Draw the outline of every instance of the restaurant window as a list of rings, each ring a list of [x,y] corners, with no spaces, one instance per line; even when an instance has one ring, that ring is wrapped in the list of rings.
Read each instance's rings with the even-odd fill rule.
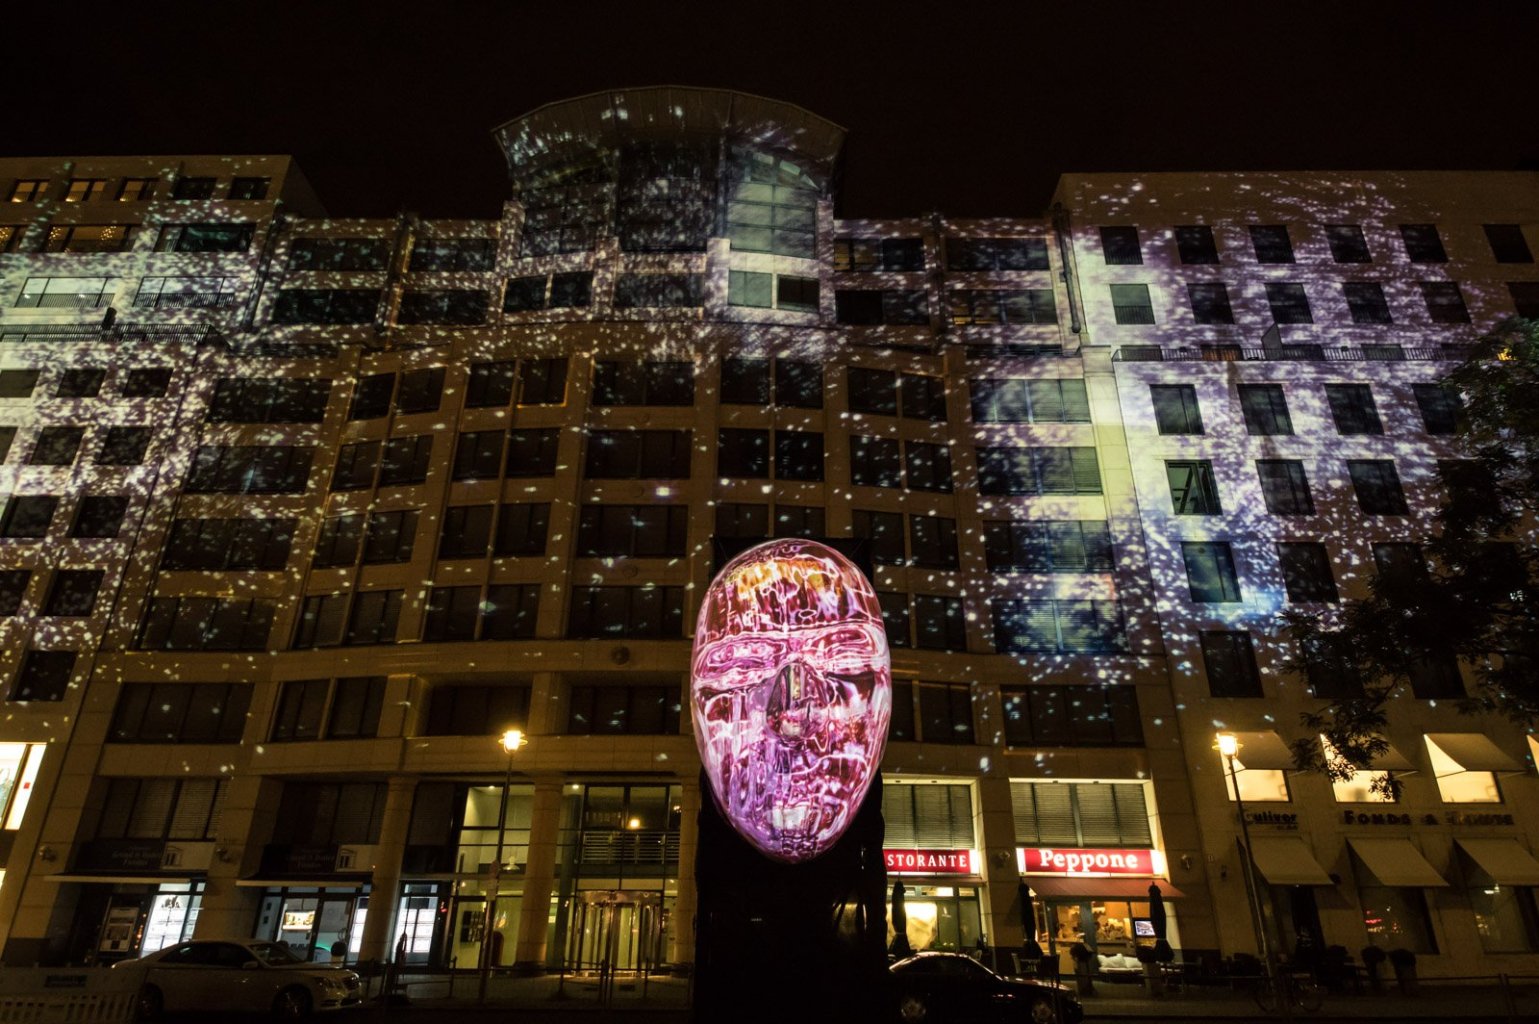
[[[1444,750],[1432,736],[1426,736],[1425,742],[1437,784],[1440,798],[1444,803],[1457,804],[1480,803],[1502,803],[1502,796],[1495,771],[1467,770],[1449,752]],[[1480,739],[1485,739],[1478,734],[1471,734]]]
[[[1352,858],[1357,885],[1358,898],[1370,944],[1383,948],[1408,950],[1414,953],[1429,954],[1438,952],[1423,888],[1382,886],[1354,852]]]
[[[1016,843],[1021,845],[1038,846],[1149,848],[1154,846],[1145,786],[1141,783],[1029,782],[1012,780],[1010,784]]]
[[[1354,803],[1369,802],[1378,803],[1393,802],[1395,796],[1388,786],[1389,772],[1356,767],[1339,753],[1328,737],[1323,734],[1319,737],[1325,762],[1333,771],[1350,772],[1350,777],[1342,778],[1333,776],[1331,780],[1334,800],[1339,803]]]

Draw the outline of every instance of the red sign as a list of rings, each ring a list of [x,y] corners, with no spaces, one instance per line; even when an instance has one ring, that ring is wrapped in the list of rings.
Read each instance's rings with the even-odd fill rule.
[[[1043,847],[1025,847],[1020,849],[1021,873],[1074,876],[1125,875],[1154,875],[1153,851],[1146,849],[1098,849]]]
[[[884,849],[884,856],[887,872],[894,874],[956,875],[976,875],[975,861],[975,851],[969,849],[943,850]]]

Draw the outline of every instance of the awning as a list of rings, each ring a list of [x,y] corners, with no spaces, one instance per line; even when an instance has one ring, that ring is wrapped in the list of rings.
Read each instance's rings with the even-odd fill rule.
[[[64,874],[43,875],[43,880],[64,883],[108,884],[186,884],[205,879],[186,876],[145,875],[141,876],[120,875]]]
[[[1235,758],[1241,768],[1247,770],[1294,770],[1295,764],[1291,748],[1276,732],[1234,732],[1239,748]]]
[[[242,888],[333,888],[356,889],[369,884],[370,878],[366,876],[354,879],[338,879],[334,878],[321,880],[296,878],[256,879],[240,879],[235,882],[236,886]]]
[[[1334,885],[1329,875],[1317,861],[1309,847],[1302,839],[1286,837],[1264,837],[1251,840],[1251,857],[1257,869],[1267,882],[1277,885]]]
[[[1022,881],[1040,896],[1052,898],[1065,897],[1101,897],[1132,900],[1148,900],[1150,884],[1158,885],[1164,899],[1184,898],[1186,894],[1162,879],[1060,877],[1054,876],[1024,876]]]
[[[1405,887],[1448,887],[1448,883],[1421,854],[1410,840],[1403,838],[1354,838],[1349,839],[1352,849],[1378,881],[1383,885]]]
[[[1499,884],[1532,886],[1539,885],[1539,862],[1515,840],[1510,838],[1493,838],[1475,839],[1457,838],[1457,842],[1476,863]]]
[[[1523,767],[1519,763],[1501,750],[1483,733],[1430,733],[1425,737],[1434,744],[1464,771],[1503,772],[1523,772]],[[1440,771],[1440,775],[1451,774]]]
[[[1388,745],[1382,753],[1372,759],[1367,769],[1374,771],[1392,771],[1400,773],[1408,773],[1416,771],[1415,765],[1402,753],[1392,745]]]

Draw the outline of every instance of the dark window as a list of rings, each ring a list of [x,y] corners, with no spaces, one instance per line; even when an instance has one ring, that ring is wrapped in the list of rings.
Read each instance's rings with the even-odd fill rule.
[[[119,380],[119,392],[122,397],[163,397],[168,389],[172,373],[170,368],[153,367],[126,370]]]
[[[499,735],[509,728],[523,728],[527,726],[531,691],[529,685],[442,685],[434,687],[430,694],[426,735],[465,735],[470,736]]]
[[[1128,226],[1110,227],[1102,226],[1099,231],[1106,265],[1141,265],[1142,261],[1137,227]]]
[[[592,403],[596,406],[689,406],[694,404],[694,363],[686,361],[656,362],[600,361],[595,364]]]
[[[1266,295],[1275,324],[1307,324],[1313,322],[1309,304],[1303,285],[1297,283],[1275,282],[1265,284]]]
[[[971,404],[974,421],[978,423],[1066,422],[1091,422],[1088,396],[1084,380],[1075,378],[1034,380],[1012,379],[983,379],[970,381]]]
[[[1114,284],[1109,286],[1115,321],[1118,325],[1153,325],[1155,321],[1148,286],[1144,284]]]
[[[1158,432],[1163,435],[1204,434],[1204,429],[1194,385],[1150,385],[1150,391],[1154,409]]]
[[[336,682],[326,735],[330,739],[374,737],[378,735],[379,720],[383,705],[386,682],[385,677],[340,677]]]
[[[0,462],[3,462],[8,455],[14,441],[18,428],[14,426],[0,426]]]
[[[868,540],[871,560],[876,564],[903,565],[906,561],[904,543],[902,514],[894,512],[880,512],[855,509],[852,513],[852,533],[855,538]]]
[[[233,179],[229,189],[228,198],[232,200],[262,200],[266,198],[270,185],[270,177],[237,177]]]
[[[780,429],[775,431],[775,477],[781,480],[820,481],[824,479],[824,453],[823,434],[819,432]]]
[[[1360,508],[1366,515],[1406,515],[1408,511],[1400,481],[1393,460],[1349,460],[1347,464],[1349,473]]]
[[[556,466],[559,433],[557,428],[516,429],[509,432],[505,472],[508,477],[531,477],[554,476]]]
[[[1108,572],[1113,568],[1112,550],[1107,523],[1103,521],[999,521],[984,523],[984,538],[987,566],[990,571],[1003,573]]]
[[[395,385],[395,373],[380,373],[365,376],[359,379],[356,385],[349,413],[349,420],[362,420],[382,417],[388,414]]]
[[[303,600],[293,645],[297,649],[331,646],[335,646],[341,643],[348,603],[348,593],[306,596]],[[361,514],[354,517],[342,517],[360,522],[363,518]],[[352,543],[355,557],[358,540],[354,539]]]
[[[1294,262],[1294,254],[1286,225],[1250,225],[1249,230],[1257,262],[1273,264],[1285,264]]]
[[[472,272],[492,269],[495,255],[496,241],[490,238],[419,238],[413,243],[408,270],[414,271]]]
[[[950,493],[953,487],[949,451],[945,445],[936,443],[908,441],[905,445],[906,486],[911,489]]]
[[[1436,224],[1401,224],[1400,231],[1409,261],[1413,263],[1443,263],[1448,261]]]
[[[909,519],[910,527],[910,549],[912,553],[912,564],[923,568],[946,569],[953,570],[959,568],[956,521],[952,518],[924,515],[911,515]]]
[[[944,380],[939,377],[908,373],[901,373],[900,378],[901,415],[905,418],[937,422],[946,422],[947,415]]]
[[[379,481],[381,487],[424,483],[431,459],[433,436],[425,434],[391,438],[385,442],[382,448]]]
[[[823,369],[820,363],[776,358],[774,366],[775,386],[775,403],[780,406],[803,408],[823,408]]]
[[[1012,271],[1049,269],[1049,254],[1046,240],[1038,238],[972,238],[946,237],[947,269],[971,271]]]
[[[923,240],[919,238],[893,238],[877,239],[843,238],[835,240],[833,269],[837,272],[895,271],[922,271],[925,265]]]
[[[89,367],[67,369],[63,372],[55,392],[55,398],[84,398],[97,397],[105,378],[106,372],[105,368]]]
[[[925,326],[930,322],[927,292],[919,289],[897,290],[839,290],[835,291],[835,310],[837,322],[852,325],[896,325]]]
[[[152,599],[142,621],[136,647],[143,650],[265,651],[275,609],[275,602],[264,600],[186,596],[182,597],[160,597]]]
[[[966,628],[962,600],[956,597],[916,594],[913,599],[913,615],[915,626],[915,646],[922,649],[943,650],[966,650]]]
[[[1520,224],[1487,224],[1483,226],[1495,260],[1500,263],[1532,263],[1534,260]]]
[[[174,520],[162,554],[161,570],[281,570],[286,566],[297,519],[185,518]]]
[[[436,289],[432,290],[407,290],[402,294],[396,316],[396,323],[404,325],[476,325],[486,322],[489,302],[487,293],[479,289]]]
[[[402,590],[369,590],[356,593],[353,599],[351,613],[343,640],[344,644],[353,645],[395,643],[399,615],[403,594]]]
[[[535,636],[542,585],[535,584],[503,584],[488,586],[483,612],[481,634],[482,640],[500,640],[527,639]]]
[[[103,577],[103,570],[59,570],[54,572],[42,612],[43,616],[72,617],[85,617],[91,614]]]
[[[35,701],[59,701],[64,698],[77,656],[77,652],[32,649],[26,652],[7,700],[20,702]]]
[[[992,607],[992,619],[995,649],[1001,653],[1117,653],[1126,648],[1116,601],[995,600]]]
[[[216,382],[215,391],[205,415],[206,421],[217,423],[317,423],[323,420],[330,395],[331,383],[329,379],[267,378],[221,378]],[[394,381],[392,375],[384,375],[390,381]]]
[[[320,738],[326,701],[330,687],[330,679],[308,679],[283,682],[270,738],[274,741],[312,740]]]
[[[570,690],[567,734],[576,735],[669,735],[678,733],[682,704],[678,687],[625,685],[592,686],[588,685],[573,685]]]
[[[1527,319],[1534,320],[1539,319],[1539,282],[1530,281],[1526,282],[1508,282],[1507,286],[1517,316]]]
[[[589,432],[584,475],[591,479],[686,479],[690,476],[691,430],[618,430]]]
[[[1341,435],[1383,435],[1383,427],[1378,415],[1370,386],[1351,384],[1326,384],[1325,392],[1337,430]]]
[[[108,538],[117,536],[127,509],[128,500],[127,496],[109,495],[88,495],[80,498],[70,536],[77,537]]]
[[[380,564],[410,561],[419,513],[416,509],[389,512],[377,512],[370,514],[364,539],[363,560],[365,564]]]
[[[0,370],[0,398],[24,398],[31,397],[41,372],[36,369],[12,369],[10,370]]]
[[[1263,691],[1249,632],[1206,631],[1201,634],[1201,645],[1211,694],[1216,697],[1263,697]]]
[[[715,532],[718,537],[729,538],[765,538],[769,536],[768,507],[762,504],[718,503],[716,507],[715,522]]]
[[[379,463],[381,447],[380,441],[365,441],[341,446],[330,486],[333,491],[364,489],[372,488]]]
[[[1413,384],[1413,393],[1423,419],[1426,432],[1431,435],[1456,435],[1464,427],[1465,417],[1462,401],[1457,391],[1441,384]]]
[[[41,428],[29,461],[33,465],[67,466],[74,462],[84,436],[84,428],[72,426],[55,426]]]
[[[436,587],[431,590],[424,620],[423,642],[465,642],[475,640],[478,615],[481,603],[481,586],[474,585],[455,587]]]
[[[491,539],[492,521],[495,505],[475,505],[471,506],[451,506],[445,509],[438,551],[438,559],[486,558]]]
[[[976,448],[979,493],[991,495],[1059,494],[1099,494],[1101,489],[1096,450],[1091,447],[1024,448]]]
[[[725,404],[742,404],[763,406],[770,404],[770,363],[768,359],[754,358],[727,357],[722,360],[721,377],[721,401]]]
[[[59,500],[58,496],[32,495],[13,495],[6,507],[3,518],[0,518],[0,537],[12,539],[38,539],[46,536]]]
[[[494,551],[497,556],[540,555],[546,548],[550,513],[550,503],[508,503],[501,506],[498,520]]]
[[[677,638],[682,636],[684,608],[684,589],[676,586],[613,587],[573,587],[567,636],[575,638]]]
[[[175,181],[172,192],[172,198],[180,200],[203,199],[213,199],[217,178],[199,176],[197,177],[180,177]]]
[[[1207,265],[1219,263],[1219,257],[1211,227],[1204,225],[1176,226],[1175,235],[1181,262],[1190,265]]]
[[[1277,543],[1278,557],[1289,602],[1338,602],[1338,594],[1325,544],[1313,542]]]
[[[927,743],[971,744],[975,742],[970,687],[967,683],[957,684],[920,682],[917,686],[920,716],[920,741]]]
[[[1297,460],[1258,460],[1256,464],[1262,492],[1267,511],[1275,515],[1314,515],[1314,507],[1303,463]]]
[[[120,690],[108,742],[135,743],[237,743],[241,741],[253,687],[245,684],[171,683],[125,683]]]
[[[381,293],[378,289],[290,289],[280,290],[272,312],[272,321],[276,324],[301,324],[310,323],[343,325],[368,323],[374,321]]]
[[[897,439],[871,437],[862,435],[852,435],[850,460],[851,470],[851,483],[857,485],[883,487],[902,487],[902,467],[900,443]]]
[[[313,564],[319,568],[356,564],[358,560],[367,513],[353,513],[328,518],[324,520],[319,534]]]
[[[718,433],[718,458],[717,475],[722,478],[769,479],[769,431],[723,427]]]
[[[516,364],[511,360],[506,361],[473,363],[471,367],[466,391],[465,404],[467,408],[505,407],[511,402]]]
[[[684,506],[654,505],[589,505],[583,505],[580,513],[576,554],[581,557],[618,557],[659,558],[685,555],[689,510]]]
[[[1036,685],[1023,688],[1002,688],[1005,741],[1008,746],[1070,746],[1083,747],[1106,746],[1142,746],[1143,738],[1135,687],[1124,685]]]
[[[1283,386],[1276,384],[1241,384],[1237,387],[1248,434],[1256,436],[1292,435],[1293,429]]]
[[[522,377],[519,404],[526,405],[564,405],[568,364],[565,358],[527,359],[521,362]]]
[[[649,274],[621,273],[614,279],[613,306],[617,308],[671,307],[697,307],[703,304],[704,280],[703,275],[683,274]]]
[[[1372,259],[1366,239],[1360,226],[1355,224],[1326,224],[1325,230],[1334,261],[1338,263],[1371,263]]]
[[[1221,324],[1233,324],[1235,320],[1226,286],[1223,282],[1194,282],[1187,285],[1188,292],[1195,323],[1204,325]]]
[[[1172,497],[1173,511],[1179,515],[1219,515],[1222,511],[1210,460],[1193,461],[1166,461],[1167,477]]]
[[[548,275],[536,275],[509,279],[506,284],[504,294],[503,311],[510,313],[545,309],[548,284]]]
[[[778,309],[802,312],[816,312],[819,307],[819,281],[815,278],[804,278],[781,274],[776,276],[776,305]]]
[[[256,225],[249,223],[197,223],[193,224],[172,224],[162,226],[156,245],[156,251],[166,251],[182,253],[245,252],[250,248],[255,232]]]
[[[853,367],[848,368],[849,409],[854,412],[881,415],[896,416],[898,412],[897,374],[893,371]]]
[[[486,479],[494,479],[500,475],[504,442],[507,435],[501,429],[488,431],[462,432],[458,437],[451,471],[453,480],[458,481]]]
[[[399,413],[410,414],[436,411],[440,405],[445,373],[445,367],[434,367],[406,372],[401,375],[399,392],[396,397],[396,408]]]
[[[1227,542],[1182,542],[1181,547],[1193,601],[1203,603],[1233,603],[1242,601],[1242,597],[1230,547]]]
[[[777,504],[775,511],[774,528],[774,537],[784,537],[820,538],[826,536],[824,509],[820,507]]]
[[[584,308],[591,305],[593,275],[591,271],[553,273],[550,280],[549,307],[553,309]]]
[[[292,241],[289,252],[288,267],[293,270],[339,271],[368,271],[385,269],[390,258],[390,244],[385,238],[302,238]]]
[[[1470,322],[1468,311],[1458,283],[1450,281],[1422,281],[1420,286],[1428,311],[1429,317],[1433,323],[1452,325],[1466,324]]]
[[[909,600],[907,593],[879,591],[878,596],[887,641],[890,648],[911,648],[910,629]],[[912,738],[913,733],[911,720],[906,734],[898,729],[898,715],[900,710],[899,685],[905,685],[894,682],[894,730],[892,734],[895,738]],[[911,701],[907,710],[911,719],[912,707]]]
[[[1056,324],[1058,319],[1052,289],[1001,290],[997,289],[981,290],[953,289],[948,294],[951,321],[958,326],[1008,324],[1015,325]]]
[[[1342,287],[1354,323],[1365,324],[1387,324],[1393,321],[1381,283],[1375,282],[1345,282]]]

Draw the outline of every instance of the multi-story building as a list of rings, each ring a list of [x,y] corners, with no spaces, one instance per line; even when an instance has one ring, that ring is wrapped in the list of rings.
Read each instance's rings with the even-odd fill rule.
[[[599,94],[543,108],[501,127],[513,197],[495,221],[328,220],[293,164],[276,156],[0,160],[0,671],[7,703],[0,724],[0,931],[6,963],[122,957],[198,934],[279,937],[315,955],[544,966],[688,964],[692,957],[694,825],[701,794],[686,693],[692,618],[721,552],[754,537],[803,536],[864,541],[893,647],[896,710],[883,768],[889,870],[906,882],[915,945],[1131,949],[1156,883],[1170,902],[1171,941],[1191,955],[1255,950],[1215,732],[1240,735],[1240,781],[1277,943],[1310,926],[1332,944],[1421,944],[1452,974],[1492,952],[1539,952],[1526,848],[1539,839],[1529,753],[1513,729],[1451,713],[1456,666],[1396,707],[1394,771],[1415,770],[1398,805],[1285,771],[1277,752],[1316,697],[1277,667],[1279,607],[1353,593],[1376,559],[1412,556],[1455,411],[1432,385],[1479,329],[1536,303],[1527,246],[1539,193],[1534,174],[1067,176],[1049,219],[841,221],[833,208],[842,129],[797,107],[726,91],[665,88]],[[1383,873],[1415,846],[1446,889]],[[508,756],[497,738],[512,726],[529,742]]]

